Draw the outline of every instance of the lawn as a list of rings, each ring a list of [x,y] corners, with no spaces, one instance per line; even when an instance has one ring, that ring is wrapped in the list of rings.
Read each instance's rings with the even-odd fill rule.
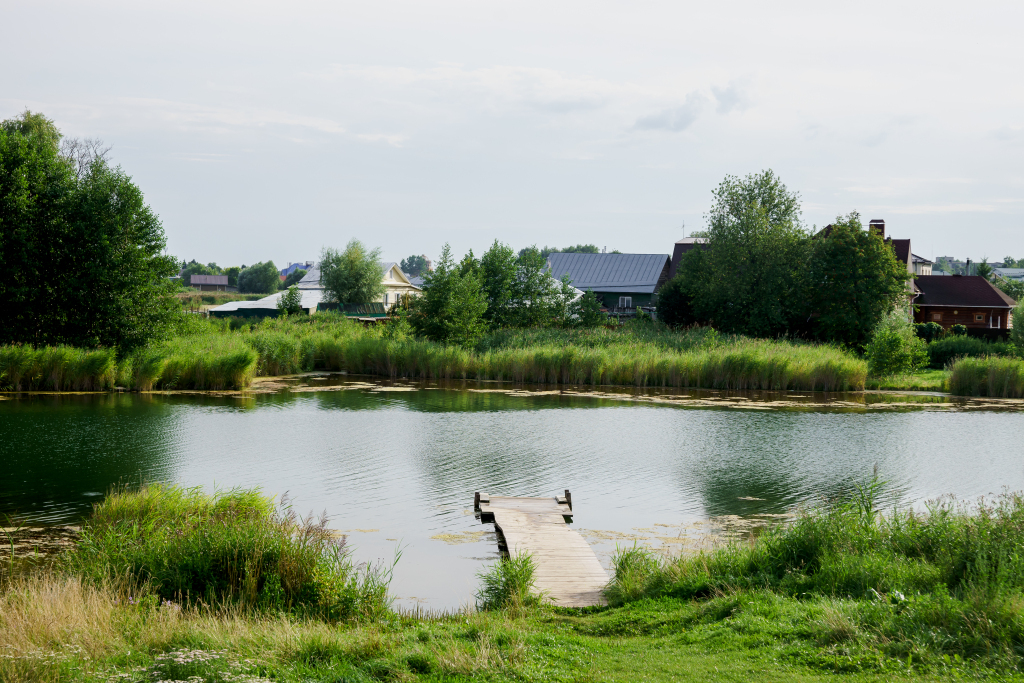
[[[947,391],[947,381],[950,375],[949,371],[940,369],[924,369],[916,372],[900,376],[878,378],[874,377],[868,377],[865,388],[869,390],[875,389],[884,390],[931,391]]]

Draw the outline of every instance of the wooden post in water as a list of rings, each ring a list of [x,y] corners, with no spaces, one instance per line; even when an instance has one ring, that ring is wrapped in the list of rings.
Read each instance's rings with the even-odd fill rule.
[[[564,492],[565,498],[570,510],[572,509],[572,505],[571,496],[570,490],[566,489]]]
[[[475,492],[474,499],[474,511],[479,511],[480,509],[480,492]]]

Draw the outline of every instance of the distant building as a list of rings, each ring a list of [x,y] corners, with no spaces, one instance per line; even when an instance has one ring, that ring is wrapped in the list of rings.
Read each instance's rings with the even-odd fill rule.
[[[914,276],[932,275],[932,270],[933,262],[915,254],[911,254]]]
[[[346,315],[363,319],[386,317],[385,311],[403,295],[415,296],[422,292],[421,288],[412,285],[395,262],[381,263],[382,276],[385,292],[378,302],[361,302],[357,304],[346,304],[345,309]],[[231,302],[210,310],[211,315],[218,317],[238,316],[243,317],[265,317],[278,315],[277,304],[284,291],[280,291],[256,301]],[[295,284],[301,296],[301,308],[307,313],[312,313],[323,309],[324,288],[320,281],[320,269],[314,262],[298,265],[308,265],[307,273]],[[337,303],[329,307],[338,308]]]
[[[993,269],[994,274],[1004,279],[1020,281],[1024,281],[1024,268],[1006,268],[998,267]]]
[[[935,322],[947,329],[958,323],[969,328],[1008,329],[1012,326],[1011,313],[1017,302],[980,276],[969,276],[955,275],[951,277],[937,276],[919,276],[914,281],[919,294],[914,301],[915,309],[915,321],[920,323]]]
[[[282,280],[295,271],[301,269],[307,271],[315,265],[315,261],[307,261],[303,262],[295,262],[291,263],[285,268],[279,271]]]
[[[556,280],[567,274],[573,287],[581,291],[592,290],[602,302],[603,306],[613,311],[652,306],[656,304],[656,293],[669,278],[671,259],[667,254],[627,254],[551,253],[547,260],[549,271]]]
[[[669,279],[675,276],[682,258],[685,254],[695,248],[703,248],[707,241],[705,238],[693,237],[689,237],[678,240],[674,245],[669,274]]]
[[[237,288],[228,286],[228,275],[204,275],[194,274],[190,276],[190,286],[201,291],[237,291]]]

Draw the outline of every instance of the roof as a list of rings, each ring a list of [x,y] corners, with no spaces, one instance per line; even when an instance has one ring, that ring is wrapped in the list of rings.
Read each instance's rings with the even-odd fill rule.
[[[679,240],[675,242],[671,263],[669,277],[674,277],[682,257],[686,253],[696,247],[706,244],[707,239],[699,237],[687,237]]]
[[[911,255],[911,248],[910,239],[891,239],[891,243],[897,259],[904,264],[911,263],[910,259]]]
[[[241,309],[249,309],[276,310],[279,299],[288,291],[282,290],[255,301],[233,301],[210,309],[210,311],[222,313],[235,311]],[[300,307],[314,312],[323,297],[323,289],[300,289],[301,301]]]
[[[192,274],[189,282],[193,285],[201,284],[216,285],[228,285],[228,275],[206,275]]]
[[[916,264],[919,263],[928,264],[932,264],[933,262],[923,257],[921,257],[915,254],[911,254],[912,258],[912,262]]]
[[[993,268],[993,272],[1001,277],[1011,279],[1024,279],[1024,268],[1004,268],[999,267]]]
[[[320,282],[320,270],[319,263],[309,268],[306,274],[295,284],[300,290],[309,289],[315,289],[322,290],[323,286]],[[415,287],[422,288],[422,284],[414,282],[399,268],[396,262],[381,262],[382,278],[390,270],[394,268]]]
[[[1003,308],[1012,308],[1016,302],[981,276],[934,276],[918,276],[914,281],[921,293],[914,303],[918,305],[935,306],[949,306]]]
[[[559,279],[567,273],[573,286],[580,290],[590,289],[594,291],[617,292],[654,293],[663,273],[671,260],[667,254],[597,254],[575,253],[551,253],[547,260],[552,277]]]

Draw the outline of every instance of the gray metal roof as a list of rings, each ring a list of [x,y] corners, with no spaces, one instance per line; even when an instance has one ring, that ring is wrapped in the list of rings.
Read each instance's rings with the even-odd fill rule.
[[[664,270],[671,258],[666,254],[596,254],[574,253],[551,253],[547,259],[552,276],[559,280],[563,274],[568,274],[573,286],[580,290],[590,289],[595,291],[653,293]]]
[[[228,285],[228,275],[206,275],[192,274],[189,282],[193,285],[201,284],[214,285]]]

